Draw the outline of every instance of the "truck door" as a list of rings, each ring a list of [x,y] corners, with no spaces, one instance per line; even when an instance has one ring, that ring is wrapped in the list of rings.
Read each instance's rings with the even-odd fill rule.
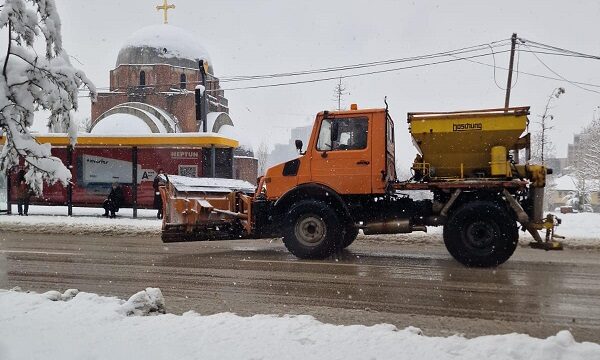
[[[330,187],[340,194],[371,194],[371,136],[369,136],[370,124],[370,117],[361,115],[356,117],[344,117],[326,118],[321,121],[315,148],[311,160],[311,171],[312,181],[326,185]]]

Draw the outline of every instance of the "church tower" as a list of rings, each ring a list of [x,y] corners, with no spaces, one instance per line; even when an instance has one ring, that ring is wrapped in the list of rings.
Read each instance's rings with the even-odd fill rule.
[[[97,98],[91,109],[91,134],[117,134],[126,136],[159,133],[202,132],[202,124],[196,119],[195,92],[196,86],[202,83],[202,75],[199,69],[200,60],[208,64],[205,92],[208,99],[207,116],[207,131],[235,138],[241,141],[240,146],[233,151],[220,149],[216,149],[216,162],[220,164],[228,164],[229,173],[216,175],[247,180],[252,183],[256,182],[258,164],[249,145],[242,142],[235,132],[234,124],[229,114],[228,101],[220,87],[219,80],[215,75],[213,64],[208,53],[196,37],[185,30],[168,24],[167,11],[176,7],[163,0],[163,4],[156,7],[164,12],[164,24],[140,28],[127,38],[119,51],[114,69],[110,70],[110,86],[108,92],[99,92]],[[214,157],[206,152],[205,160]],[[204,175],[210,172],[205,168]],[[204,160],[204,165],[211,163]]]
[[[206,83],[208,99],[208,112],[230,125],[234,125],[229,116],[228,102],[219,86],[219,80],[214,74],[214,69],[208,53],[192,34],[181,28],[167,24],[167,11],[175,7],[165,2],[156,8],[164,11],[164,24],[146,27],[138,30],[126,39],[118,54],[115,66],[110,72],[110,87],[108,92],[99,92],[97,102],[91,105],[92,133],[96,126],[101,126],[94,132],[105,132],[100,129],[129,128],[122,124],[116,125],[128,116],[133,116],[144,122],[150,131],[154,133],[159,132],[196,132],[202,130],[196,119],[194,92],[195,86],[201,83],[201,74],[199,70],[199,61],[209,62]],[[209,124],[208,131],[218,132],[219,129]]]

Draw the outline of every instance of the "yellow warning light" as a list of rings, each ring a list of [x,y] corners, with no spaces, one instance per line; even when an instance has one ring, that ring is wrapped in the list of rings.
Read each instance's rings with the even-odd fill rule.
[[[353,103],[355,104],[351,104],[350,109],[353,110],[358,110],[358,108],[357,104]]]

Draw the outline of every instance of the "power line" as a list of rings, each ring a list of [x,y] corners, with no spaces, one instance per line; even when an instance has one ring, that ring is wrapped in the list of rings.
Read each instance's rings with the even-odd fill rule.
[[[567,79],[552,69],[544,62],[536,55],[538,54],[533,53],[533,54],[538,61],[547,69],[555,75],[562,79],[562,80],[567,82],[574,86],[584,90],[600,94],[600,92],[595,90],[589,89],[579,85]],[[523,44],[527,47],[529,45],[525,44]]]
[[[332,67],[283,73],[256,75],[223,77],[218,81],[225,82],[260,80],[296,76],[301,76],[338,71],[346,71],[406,62],[411,62],[440,57],[451,57],[455,59],[439,61],[381,70],[366,72],[355,74],[342,75],[341,78],[348,78],[377,74],[446,63],[461,60],[468,61],[482,65],[494,67],[494,81],[497,87],[504,90],[496,81],[496,69],[508,70],[496,65],[494,48],[500,48],[506,46],[506,39],[486,44],[482,44],[446,51],[404,58],[392,59]],[[599,85],[568,80],[548,67],[536,54],[576,57],[592,59],[600,59],[598,56],[586,54],[519,38],[521,44],[526,45],[529,50],[518,49],[517,67],[515,72],[517,76],[516,81],[510,86],[514,87],[517,83],[519,74],[523,74],[531,76],[554,80],[565,81],[577,86],[578,84],[595,87],[600,87]],[[560,78],[555,78],[537,74],[519,71],[520,57],[520,52],[532,53],[545,67]],[[328,77],[279,83],[227,88],[206,91],[210,92],[262,88],[283,86],[328,81],[340,78],[337,74],[335,77]],[[495,65],[491,65],[471,59],[488,55],[488,53],[461,57],[455,55],[485,50],[485,48],[490,48]],[[174,91],[181,84],[157,84],[136,86],[136,88],[154,88],[159,86],[172,87]],[[111,90],[107,86],[97,90]],[[187,83],[196,84],[200,81],[188,81]],[[580,86],[583,90],[597,92],[592,90]],[[535,51],[531,48],[540,49],[544,51]],[[496,53],[502,53],[508,51],[500,51]]]
[[[553,50],[559,52],[566,53],[579,56],[580,57],[593,59],[600,60],[600,56],[588,54],[571,50],[566,49],[538,42],[519,37],[518,40],[524,44],[528,43],[533,44],[530,46],[535,46],[539,48],[544,48],[549,50]]]
[[[490,44],[490,49],[492,56],[493,60],[493,64],[494,70],[493,69],[494,81],[495,85],[501,90],[505,91],[506,89],[501,87],[498,83],[496,77],[496,63],[495,54],[491,45]]]
[[[394,64],[398,63],[415,61],[447,56],[472,52],[481,51],[488,46],[500,47],[508,45],[507,44],[500,44],[509,40],[504,39],[487,44],[481,44],[447,51],[428,54],[410,57],[393,59],[363,63],[316,69],[282,73],[257,75],[224,76],[219,79],[223,82],[252,80],[277,77],[282,77],[304,75],[319,73],[328,73],[326,72],[353,70],[362,68]]]
[[[463,57],[454,56],[454,59],[449,59],[426,63],[393,68],[366,72],[354,74],[338,75],[331,77],[296,81],[290,82],[270,84],[259,85],[242,87],[226,88],[211,90],[205,90],[209,92],[226,91],[235,90],[261,88],[308,83],[327,81],[335,79],[337,80],[341,78],[350,78],[383,73],[392,72],[408,69],[429,66],[453,62],[461,60],[487,56],[488,52],[484,54],[480,54]],[[136,88],[142,88],[162,86],[174,86],[179,84],[155,84],[151,85],[144,85],[136,86]],[[509,52],[509,50],[504,50],[496,53],[504,53]],[[197,83],[200,81],[188,81],[188,83]],[[101,87],[96,89],[102,89]]]
[[[467,57],[456,57],[455,59],[449,60],[403,67],[372,72],[342,76],[342,78],[346,78],[370,75],[385,72],[389,72],[434,65],[458,61],[462,60],[485,66],[508,71],[506,67],[499,66],[495,64],[494,65],[475,60],[472,58],[482,57],[490,54],[484,54]],[[325,81],[337,80],[341,77],[337,76],[333,77],[281,83],[260,85],[225,89],[207,90],[207,92],[224,91],[252,89],[274,87],[303,84],[308,83],[313,83]],[[523,71],[519,70],[519,65],[515,71],[515,73],[550,80],[565,81],[574,85],[582,85],[600,88],[600,85],[589,83],[569,80],[563,77],[559,78]],[[89,95],[80,95],[79,98],[89,98]],[[598,92],[590,89],[581,88],[588,91]],[[519,50],[519,51],[530,52],[530,51]],[[159,92],[151,92],[155,94]],[[156,86],[155,84],[150,87]],[[508,50],[502,52],[508,52]]]
[[[600,88],[600,85],[596,84],[589,83],[577,81],[567,80],[561,78],[557,78],[539,74],[522,71],[519,70],[518,73],[520,74],[551,80],[562,81],[566,81],[570,83]],[[494,65],[470,59],[463,59],[466,61],[470,62],[489,67],[494,67]],[[508,71],[508,68],[500,66],[495,66],[499,69]]]
[[[345,71],[393,64],[407,62],[412,62],[422,60],[480,51],[484,50],[484,47],[493,45],[493,47],[502,47],[508,45],[506,38],[486,44],[482,44],[465,47],[452,50],[421,55],[411,57],[391,59],[386,60],[331,67],[282,73],[254,75],[223,76],[218,79],[220,83],[228,82],[258,80],[273,78],[295,76],[301,76],[322,73]],[[178,87],[180,83],[172,84],[157,84],[141,85],[137,88],[163,86],[171,86]],[[108,87],[99,87],[98,90],[110,89]],[[199,81],[188,81],[188,83],[199,83]]]
[[[457,57],[454,59],[443,60],[422,64],[411,65],[389,69],[380,70],[347,75],[315,79],[297,81],[271,84],[259,85],[242,87],[226,88],[220,90],[227,91],[262,88],[283,86],[326,81],[358,77],[392,72],[409,69],[454,62],[462,60],[486,56],[489,54],[479,54],[466,57]],[[505,53],[511,50],[505,50],[497,53]]]

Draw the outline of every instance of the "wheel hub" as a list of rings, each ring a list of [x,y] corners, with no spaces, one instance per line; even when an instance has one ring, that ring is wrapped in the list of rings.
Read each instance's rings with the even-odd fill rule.
[[[296,237],[303,245],[310,246],[314,246],[320,243],[325,238],[326,234],[326,226],[323,220],[319,217],[315,215],[306,215],[297,220],[294,230]]]
[[[481,221],[477,221],[469,225],[468,226],[465,232],[467,242],[470,247],[478,249],[484,249],[492,247],[494,244],[494,237],[496,232],[494,228],[490,223]]]

